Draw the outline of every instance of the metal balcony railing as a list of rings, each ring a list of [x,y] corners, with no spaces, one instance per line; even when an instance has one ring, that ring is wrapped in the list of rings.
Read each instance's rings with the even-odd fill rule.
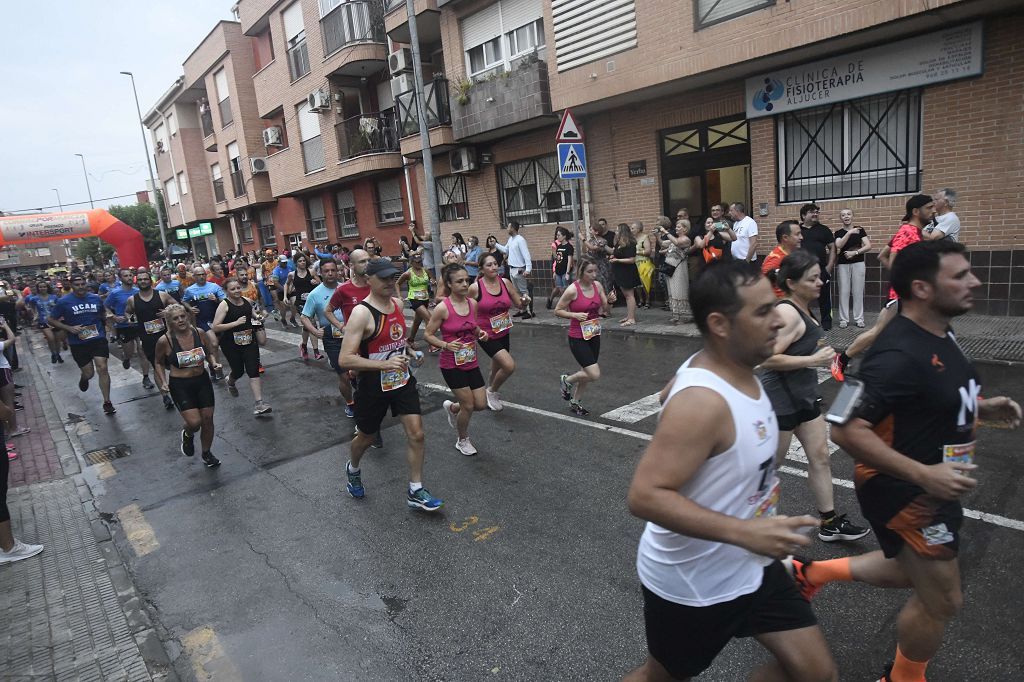
[[[383,5],[380,1],[353,0],[338,5],[320,20],[323,33],[325,53],[329,55],[347,45],[360,42],[385,42],[385,36],[382,16]]]
[[[233,121],[233,115],[231,109],[231,104],[230,97],[228,97],[218,103],[222,127],[223,128]]]
[[[224,188],[224,182],[223,178],[217,178],[212,181],[215,199],[216,202],[224,202],[226,199]]]
[[[240,197],[246,194],[246,184],[241,170],[230,172],[231,184],[235,198]]]
[[[398,152],[400,148],[394,112],[388,111],[379,113],[366,113],[347,119],[336,125],[340,155],[343,160],[370,153]]]
[[[208,106],[201,111],[200,116],[202,130],[204,138],[213,134],[214,130],[211,111]]]
[[[439,78],[424,83],[425,106],[428,129],[443,125],[451,125],[448,79]],[[416,94],[415,89],[398,94],[395,98],[398,120],[398,129],[401,137],[405,137],[419,132],[419,121],[416,103]]]
[[[326,164],[322,136],[318,135],[301,143],[302,152],[305,170],[307,173],[324,168]]]
[[[400,7],[406,7],[406,0],[385,0],[385,12],[387,13],[399,8]]]

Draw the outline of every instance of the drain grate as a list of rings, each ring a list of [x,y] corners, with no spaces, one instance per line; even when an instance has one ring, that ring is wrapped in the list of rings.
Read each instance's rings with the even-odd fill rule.
[[[129,456],[131,453],[131,448],[126,444],[118,444],[85,453],[84,458],[88,464],[93,465],[105,462],[110,462],[117,459]]]

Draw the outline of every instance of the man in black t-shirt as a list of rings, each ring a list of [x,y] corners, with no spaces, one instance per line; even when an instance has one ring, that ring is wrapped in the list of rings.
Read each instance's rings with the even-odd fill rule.
[[[955,340],[949,324],[952,318],[968,312],[973,305],[972,292],[981,282],[972,274],[964,246],[948,240],[912,244],[901,251],[894,261],[890,280],[902,303],[902,313],[883,330],[862,361],[859,377],[864,382],[865,392],[848,423],[832,428],[832,439],[856,460],[855,483],[859,502],[883,549],[855,557],[816,562],[794,559],[789,565],[807,599],[827,582],[855,580],[882,587],[912,587],[914,592],[897,619],[897,652],[893,668],[882,680],[924,680],[927,663],[938,651],[946,624],[955,616],[962,602],[958,556],[960,530],[963,514],[959,498],[978,484],[972,476],[977,418],[1001,422],[1012,429],[1020,425],[1021,407],[1008,397],[982,399],[978,374]]]
[[[832,328],[831,278],[836,261],[835,238],[830,228],[820,223],[818,219],[820,210],[817,205],[810,203],[802,206],[800,210],[801,230],[803,237],[801,248],[813,252],[818,259],[821,270],[821,277],[823,285],[819,295],[819,320],[823,330],[828,331]]]
[[[556,239],[554,253],[553,288],[547,300],[547,308],[551,310],[554,300],[562,294],[572,279],[572,272],[574,257],[574,248],[571,242],[572,235],[568,229],[559,226],[556,230]]]

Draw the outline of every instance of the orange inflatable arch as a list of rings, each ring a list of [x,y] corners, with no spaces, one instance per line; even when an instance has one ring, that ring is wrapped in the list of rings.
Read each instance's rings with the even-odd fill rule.
[[[121,267],[141,267],[147,265],[148,261],[142,234],[102,209],[84,211],[0,217],[0,247],[13,244],[44,242],[95,236],[114,246]]]

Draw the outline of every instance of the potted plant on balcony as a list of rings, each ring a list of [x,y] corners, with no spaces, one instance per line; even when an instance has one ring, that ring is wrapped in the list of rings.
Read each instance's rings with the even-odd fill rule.
[[[453,93],[458,104],[465,107],[469,102],[469,93],[475,84],[472,80],[464,76],[461,76],[452,83]]]

